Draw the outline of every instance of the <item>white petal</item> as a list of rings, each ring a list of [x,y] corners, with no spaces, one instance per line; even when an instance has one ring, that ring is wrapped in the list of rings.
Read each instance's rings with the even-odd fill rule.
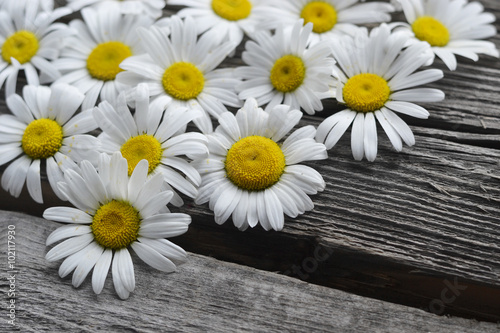
[[[109,195],[114,198],[120,200],[127,200],[128,196],[128,164],[126,159],[122,157],[121,152],[117,152],[112,155],[111,159],[110,174]]]
[[[70,207],[50,207],[44,211],[43,216],[45,219],[58,222],[71,223],[75,223],[88,224],[92,223],[92,217],[88,214],[78,209]]]
[[[31,123],[34,119],[33,115],[28,106],[22,98],[19,95],[15,94],[8,97],[6,101],[9,109],[17,118],[26,124]]]
[[[318,130],[318,134],[321,128],[321,132],[328,132],[324,141],[324,143],[327,149],[331,149],[339,140],[345,132],[352,122],[356,116],[356,112],[351,111],[346,109],[347,112],[342,114],[341,118],[329,129],[328,127],[331,123],[325,123],[327,120],[324,121],[325,125],[325,128],[322,128],[323,123],[319,125]]]
[[[249,192],[247,191],[243,191],[242,189],[240,199],[237,204],[233,212],[232,217],[233,223],[240,231],[246,225],[248,225],[247,220],[247,214],[249,199],[248,201]]]
[[[248,225],[253,228],[257,225],[259,221],[258,216],[258,210],[257,206],[258,204],[257,200],[258,194],[260,192],[251,191],[253,192],[249,192],[248,198],[247,219]]]
[[[437,89],[425,88],[419,88],[417,89],[411,89],[399,91],[392,93],[390,97],[393,101],[421,102],[435,102],[442,101],[445,97],[443,91]]]
[[[1,180],[1,184],[4,189],[9,191],[11,195],[17,198],[20,194],[24,185],[28,172],[32,160],[25,155],[23,155],[11,163],[5,170]]]
[[[402,141],[400,136],[396,131],[394,128],[388,121],[381,111],[378,110],[374,112],[377,119],[381,125],[389,139],[394,147],[398,152],[402,150]]]
[[[187,225],[191,224],[191,219],[190,215],[182,213],[164,213],[160,214],[157,214],[149,217],[142,220],[142,225],[145,225],[150,223],[169,222],[183,223]]]
[[[57,196],[59,198],[63,200],[68,200],[58,187],[58,182],[64,181],[63,174],[54,158],[51,157],[46,160],[46,168],[48,180],[51,187],[54,192]]]
[[[27,177],[27,184],[28,192],[35,202],[39,203],[43,203],[42,192],[40,173],[40,158],[32,162],[28,170]]]
[[[233,114],[229,112],[226,112],[219,117],[219,121],[220,125],[233,140],[234,141],[236,141],[240,139],[241,135],[237,120]]]
[[[184,223],[180,222],[161,222],[157,223],[149,223],[141,226],[139,230],[139,235],[144,237],[155,238],[168,238],[173,237],[184,234],[188,229],[188,225]]]
[[[116,254],[115,252],[115,257],[112,261],[112,274],[113,282],[115,290],[120,298],[122,299],[126,299],[129,297],[130,293],[125,287],[122,279],[119,272],[119,267],[118,260],[116,260]]]
[[[124,287],[131,293],[135,288],[135,280],[134,269],[131,257],[128,249],[124,248],[115,252],[115,256],[114,261],[116,261],[119,274],[122,281]]]
[[[451,52],[443,48],[434,47],[433,50],[437,56],[441,59],[450,70],[453,71],[456,69],[457,65],[457,61],[455,55]]]
[[[128,194],[129,194],[128,198],[130,202],[135,202],[139,193],[139,191],[146,181],[148,173],[148,160],[141,160],[136,166],[130,177],[128,184]]]
[[[275,231],[280,231],[283,227],[284,223],[284,219],[283,208],[279,200],[274,192],[270,189],[266,189],[264,192],[264,197],[266,208],[267,215],[271,226]]]
[[[395,113],[390,110],[386,108],[382,108],[381,110],[383,114],[387,120],[399,134],[405,143],[409,146],[415,145],[415,139],[413,134],[411,130],[407,124],[399,117]]]
[[[46,246],[49,246],[54,243],[66,238],[78,236],[92,232],[90,226],[84,225],[66,225],[61,227],[60,227],[53,231],[49,236],[46,241]]]
[[[354,120],[352,129],[351,134],[351,147],[354,159],[358,160],[362,160],[364,156],[364,124],[365,118],[364,113],[358,113]]]
[[[69,256],[64,260],[59,268],[58,272],[61,278],[65,277],[78,266],[83,257],[85,252],[85,248],[84,248],[79,251]]]
[[[241,196],[242,191],[235,186],[229,186],[227,190],[222,193],[215,204],[214,209],[215,219],[216,223],[221,224],[225,222],[231,215],[238,204]]]
[[[105,280],[107,276],[112,259],[113,255],[113,251],[110,249],[106,249],[101,255],[98,260],[94,268],[92,278],[92,284],[93,290],[96,294],[100,294],[104,286]]]
[[[186,252],[182,248],[177,245],[166,239],[153,239],[149,238],[139,237],[138,241],[152,248],[162,255],[172,260],[179,262],[183,262],[186,260],[187,256]]]
[[[261,191],[262,192],[257,192],[256,200],[257,204],[257,212],[258,220],[263,228],[264,230],[269,231],[272,227],[269,221],[268,213],[266,207],[265,197],[263,192]]]
[[[166,272],[172,272],[176,270],[175,264],[167,258],[162,255],[148,245],[138,242],[133,242],[131,245],[132,248],[141,259],[146,263],[152,267],[161,271]]]
[[[75,288],[78,288],[85,279],[90,271],[95,265],[104,250],[102,247],[95,242],[93,242],[86,248],[84,256],[76,268],[73,274],[72,279],[72,283]]]
[[[146,204],[140,208],[140,213],[143,218],[146,218],[158,212],[168,204],[172,198],[174,192],[170,191],[164,191],[159,193],[154,196],[149,198]]]
[[[68,239],[59,244],[50,250],[46,255],[46,260],[51,261],[55,261],[68,256],[86,247],[94,239],[93,234],[88,233],[90,234],[86,234]]]
[[[374,161],[377,155],[377,149],[378,139],[375,118],[373,112],[369,112],[365,114],[364,133],[364,149],[367,160],[371,162]]]
[[[386,103],[386,107],[396,112],[397,112],[405,114],[418,118],[423,119],[427,119],[429,115],[429,112],[425,109],[424,108],[412,103],[401,101],[389,101],[387,102]]]

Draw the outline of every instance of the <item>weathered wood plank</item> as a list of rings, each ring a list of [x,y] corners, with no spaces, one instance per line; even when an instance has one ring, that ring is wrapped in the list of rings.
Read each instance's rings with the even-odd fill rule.
[[[59,263],[47,263],[43,258],[48,249],[44,245],[45,237],[60,224],[17,213],[3,212],[0,216],[0,228],[2,255],[6,247],[7,225],[15,225],[16,241],[16,272],[15,280],[16,328],[23,332],[62,331],[94,332],[99,331],[113,332],[220,331],[236,331],[297,332],[301,331],[384,332],[419,332],[423,331],[442,332],[496,332],[500,325],[457,318],[439,317],[420,310],[362,297],[324,287],[314,285],[276,274],[224,262],[208,257],[191,254],[188,263],[180,266],[177,273],[165,274],[150,268],[134,257],[137,285],[136,290],[127,301],[118,300],[109,277],[101,296],[93,294],[89,278],[78,290],[72,287],[70,278],[60,279],[57,274]],[[10,288],[9,282],[2,278],[0,286],[5,289]],[[10,329],[2,319],[1,327]]]

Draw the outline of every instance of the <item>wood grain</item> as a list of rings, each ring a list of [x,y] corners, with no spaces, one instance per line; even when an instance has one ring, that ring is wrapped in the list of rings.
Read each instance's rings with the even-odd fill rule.
[[[416,135],[416,146],[395,152],[381,130],[378,157],[374,163],[353,161],[350,150],[349,133],[329,152],[328,160],[309,164],[321,173],[327,183],[325,191],[313,197],[315,209],[295,219],[286,219],[283,232],[265,232],[259,228],[241,233],[228,222],[222,226],[216,225],[207,206],[196,206],[187,198],[187,205],[178,210],[192,215],[194,221],[188,232],[176,241],[185,248],[202,256],[196,256],[193,265],[204,265],[205,261],[225,265],[229,262],[287,275],[313,283],[362,295],[420,308],[440,314],[451,314],[491,321],[500,321],[500,59],[480,55],[478,63],[460,58],[457,71],[450,72],[438,60],[434,66],[443,69],[445,78],[429,86],[444,90],[447,98],[443,102],[423,105],[432,114],[427,121],[405,117]],[[40,217],[45,207],[60,205],[59,200],[49,196],[45,205],[37,205],[24,193],[17,201],[3,191],[0,209],[24,211]],[[341,109],[333,100],[326,100],[324,111],[312,116],[304,116],[300,126],[311,124],[316,126],[327,116]],[[500,17],[500,3],[496,0],[481,0],[486,10]],[[240,65],[241,44],[235,58],[225,61],[224,66]],[[276,279],[301,284],[288,278],[272,275]],[[490,40],[500,47],[500,38],[498,34]],[[465,287],[453,293],[450,284]],[[178,7],[167,7],[166,13],[174,12]],[[6,113],[4,101],[0,101],[0,109]],[[205,256],[212,256],[220,261],[212,261]],[[500,31],[500,21],[494,24]],[[50,192],[45,183],[44,192]],[[443,303],[443,308],[434,306]]]
[[[16,278],[17,329],[23,332],[60,332],[64,331],[93,332],[154,332],[187,331],[191,332],[224,331],[301,332],[305,331],[380,332],[416,332],[421,331],[444,332],[456,331],[465,332],[496,332],[500,326],[495,324],[457,318],[438,317],[420,310],[362,297],[324,287],[314,285],[276,274],[221,261],[201,255],[190,254],[189,261],[172,274],[165,274],[149,267],[134,256],[137,285],[136,290],[127,301],[119,300],[115,293],[109,275],[102,294],[96,296],[92,291],[89,277],[78,290],[72,287],[70,278],[60,279],[57,273],[59,263],[48,263],[43,259],[47,249],[44,242],[49,233],[60,224],[18,213],[4,212],[0,216],[0,229],[2,253],[6,247],[7,225],[14,225],[16,234]],[[8,282],[2,278],[0,287],[9,288]],[[8,328],[2,320],[0,327]]]

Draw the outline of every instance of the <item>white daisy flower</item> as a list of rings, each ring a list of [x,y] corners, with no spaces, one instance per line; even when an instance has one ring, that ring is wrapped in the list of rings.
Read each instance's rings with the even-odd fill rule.
[[[258,29],[270,7],[268,5],[269,1],[259,0],[169,0],[169,5],[181,5],[189,7],[180,10],[177,14],[182,17],[192,16],[196,21],[196,26],[198,34],[209,33],[220,42],[227,40],[232,41],[236,46],[240,44],[245,34],[252,35]]]
[[[363,24],[387,22],[391,20],[390,13],[394,11],[394,7],[388,3],[374,1],[370,2],[362,3],[358,0],[322,0],[318,1],[310,0],[293,0],[289,1],[279,0],[271,0],[270,5],[276,8],[267,12],[267,19],[263,27],[266,28],[275,28],[280,24],[287,26],[291,26],[299,19],[303,19],[306,24],[310,22],[313,26],[311,38],[311,43],[315,44],[320,41],[327,40],[338,37],[345,34],[352,35],[353,31],[358,25]]]
[[[23,91],[23,97],[13,94],[7,98],[7,105],[14,115],[0,115],[0,165],[13,161],[4,171],[1,181],[2,187],[15,197],[19,196],[26,181],[29,194],[38,204],[43,202],[40,176],[42,160],[45,161],[45,168],[50,185],[57,196],[61,199],[66,200],[56,186],[57,182],[63,179],[63,174],[66,170],[76,168],[75,162],[84,159],[94,160],[97,156],[95,150],[99,143],[94,136],[82,134],[96,129],[97,125],[94,120],[91,110],[85,111],[75,115],[84,97],[76,88],[61,83],[50,88],[43,86],[24,86]]]
[[[173,112],[180,108],[194,109],[203,111],[202,116],[193,120],[199,129],[206,133],[213,131],[209,114],[216,118],[227,110],[225,106],[237,107],[241,106],[241,102],[233,89],[240,81],[232,76],[232,68],[214,70],[234,48],[234,44],[227,42],[220,45],[214,45],[211,36],[203,35],[197,42],[196,23],[191,17],[186,18],[184,22],[177,16],[171,16],[171,33],[169,36],[166,29],[153,26],[148,30],[139,27],[138,32],[144,43],[145,48],[148,54],[140,56],[133,56],[126,59],[120,66],[125,71],[118,74],[116,80],[134,87],[143,82],[148,84],[153,104],[157,104],[168,113]]]
[[[352,123],[351,144],[354,159],[361,160],[365,155],[368,161],[375,160],[377,153],[377,131],[375,118],[377,119],[397,151],[402,151],[402,140],[410,147],[416,142],[410,127],[394,112],[425,119],[429,116],[428,110],[412,102],[436,102],[444,99],[444,94],[441,90],[415,87],[438,80],[443,77],[442,71],[437,69],[417,70],[429,60],[431,56],[427,43],[419,42],[407,47],[408,35],[404,33],[392,33],[387,25],[383,24],[379,28],[373,29],[369,35],[365,29],[360,29],[354,38],[346,37],[332,42],[332,50],[338,64],[333,73],[338,78],[336,98],[339,103],[343,104],[348,108],[327,118],[319,125],[316,138],[320,142],[324,142],[328,149],[332,148]]]
[[[136,28],[149,26],[153,23],[153,19],[147,16],[131,15],[120,15],[117,4],[109,3],[98,10],[91,8],[85,8],[81,12],[84,21],[78,19],[70,22],[70,27],[77,31],[77,34],[67,39],[67,46],[62,51],[60,58],[54,61],[54,65],[64,75],[55,82],[64,82],[73,85],[86,95],[82,108],[85,109],[95,107],[99,95],[101,100],[106,100],[112,104],[116,103],[116,99],[120,91],[130,88],[126,85],[115,80],[116,75],[123,70],[118,65],[125,59],[131,56],[143,53],[140,40],[136,32]]]
[[[477,61],[479,53],[499,57],[499,52],[493,43],[480,40],[494,36],[497,29],[489,23],[495,22],[495,16],[490,13],[484,13],[482,5],[478,2],[468,2],[464,0],[399,0],[402,6],[407,20],[409,24],[408,28],[418,41],[424,41],[431,45],[433,53],[441,58],[450,70],[455,70],[457,66],[456,54]]]
[[[255,99],[249,99],[235,115],[229,112],[224,113],[219,119],[220,124],[214,133],[208,135],[210,154],[207,159],[193,161],[202,176],[202,182],[195,203],[202,204],[209,201],[209,208],[214,211],[215,221],[219,224],[223,223],[232,215],[233,224],[241,230],[245,230],[248,226],[255,227],[259,222],[265,230],[282,230],[284,223],[284,213],[292,218],[312,209],[314,205],[308,195],[314,194],[324,189],[325,183],[321,175],[312,168],[297,163],[305,161],[327,159],[326,146],[314,141],[315,130],[313,126],[305,126],[292,133],[283,142],[282,140],[299,121],[303,113],[298,110],[290,110],[289,106],[279,105],[267,112],[259,108]]]
[[[162,15],[162,11],[166,4],[166,0],[67,0],[68,4],[68,7],[76,11],[88,6],[96,7],[97,10],[102,10],[98,7],[103,4],[116,3],[114,4],[120,5],[118,9],[120,13],[125,14],[129,14],[140,15],[145,14],[152,18],[158,18]]]
[[[309,114],[313,114],[323,109],[321,98],[334,97],[333,94],[328,94],[330,87],[335,83],[331,73],[335,62],[331,55],[331,51],[328,45],[324,43],[316,44],[310,48],[306,46],[313,25],[309,23],[303,26],[303,20],[298,20],[291,31],[285,32],[281,26],[276,30],[276,34],[272,36],[265,32],[260,32],[255,35],[255,41],[248,41],[245,46],[245,50],[242,55],[242,60],[250,66],[238,67],[234,74],[246,80],[236,87],[240,99],[244,100],[252,97],[256,98],[258,105],[267,104],[266,110],[270,110],[275,106],[282,103],[289,105],[293,109],[301,108]]]
[[[120,298],[126,299],[135,288],[135,277],[133,263],[129,251],[129,247],[147,264],[163,272],[173,272],[176,268],[175,262],[183,262],[186,258],[186,251],[164,238],[179,236],[186,232],[191,221],[190,215],[179,213],[161,213],[172,196],[172,191],[160,191],[162,175],[158,174],[148,179],[148,163],[144,160],[138,163],[132,175],[128,177],[127,162],[118,152],[111,157],[105,154],[101,154],[97,170],[87,160],[80,163],[81,172],[70,170],[64,175],[65,182],[59,182],[59,188],[76,208],[68,207],[53,207],[46,210],[43,215],[45,219],[69,224],[56,229],[46,240],[47,246],[63,240],[46,254],[47,261],[56,261],[66,257],[59,269],[59,275],[63,278],[74,270],[72,281],[73,287],[79,287],[93,267],[92,286],[96,295],[102,291],[110,266],[115,290]]]
[[[133,117],[127,106],[124,94],[120,94],[116,109],[106,101],[102,102],[94,111],[95,120],[103,131],[99,136],[101,143],[101,151],[110,154],[119,151],[128,162],[128,171],[130,176],[136,166],[143,158],[149,162],[149,175],[162,174],[168,190],[176,189],[184,194],[193,198],[197,196],[197,188],[201,182],[201,178],[197,170],[181,157],[198,158],[208,156],[207,140],[205,136],[200,133],[190,132],[184,133],[187,124],[201,115],[199,111],[180,108],[171,113],[168,117],[162,117],[162,109],[149,105],[149,92],[146,84],[142,83],[138,87],[135,101],[136,109]],[[171,203],[180,207],[184,202],[175,191]]]
[[[30,0],[29,4],[21,2],[18,6],[8,6],[0,11],[0,46],[1,50],[0,65],[0,89],[6,80],[5,92],[7,97],[16,92],[16,84],[19,70],[24,70],[28,85],[36,85],[51,82],[59,77],[60,73],[50,61],[56,59],[59,55],[60,49],[64,46],[62,42],[63,38],[72,34],[72,30],[65,24],[53,22],[63,16],[69,14],[71,10],[64,7],[58,8],[53,11],[38,11],[39,0]],[[37,69],[41,72],[39,77]]]

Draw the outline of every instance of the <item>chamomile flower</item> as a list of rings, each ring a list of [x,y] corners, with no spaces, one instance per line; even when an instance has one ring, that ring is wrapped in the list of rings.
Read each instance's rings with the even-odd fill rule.
[[[50,88],[43,86],[24,86],[23,91],[23,98],[15,93],[7,98],[7,105],[14,115],[0,115],[0,166],[13,161],[4,171],[1,181],[2,187],[15,197],[19,196],[25,182],[29,193],[35,202],[43,203],[40,174],[42,161],[44,162],[48,180],[55,194],[62,199],[66,199],[56,186],[57,182],[63,179],[63,174],[66,170],[76,168],[75,162],[84,159],[93,160],[97,155],[94,150],[98,147],[98,140],[93,136],[83,134],[97,128],[90,110],[75,115],[84,97],[76,88],[61,83]]]
[[[400,0],[404,13],[409,24],[408,28],[417,40],[427,42],[431,47],[434,54],[440,58],[450,70],[455,70],[457,66],[456,54],[477,61],[479,53],[499,57],[499,52],[493,43],[481,40],[496,35],[496,29],[492,24],[495,20],[495,16],[490,13],[484,13],[482,5],[478,2],[468,2],[464,0]]]
[[[382,2],[370,2],[362,3],[358,0],[293,0],[289,1],[279,0],[271,0],[270,4],[274,9],[268,11],[268,18],[263,27],[270,28],[275,28],[280,24],[287,26],[291,26],[299,19],[303,19],[305,24],[309,22],[313,24],[311,39],[311,43],[315,44],[321,41],[331,39],[346,34],[351,35],[358,25],[362,24],[386,22],[390,21],[391,17],[389,13],[393,12],[394,8],[391,4]]]
[[[373,29],[369,35],[364,29],[359,29],[355,37],[345,37],[332,43],[332,50],[338,64],[333,73],[338,78],[336,98],[339,103],[344,104],[347,108],[325,119],[318,127],[316,139],[320,142],[324,142],[328,149],[332,148],[352,123],[351,142],[352,152],[355,159],[360,161],[365,155],[368,161],[375,160],[377,153],[377,134],[376,119],[380,123],[395,149],[401,152],[403,140],[410,147],[416,142],[410,127],[395,113],[400,113],[419,118],[426,119],[429,115],[428,111],[413,102],[436,102],[444,99],[444,94],[441,90],[428,88],[415,88],[418,86],[435,81],[443,77],[442,71],[437,69],[417,70],[429,61],[431,54],[427,43],[419,42],[406,47],[408,40],[408,35],[404,33],[392,33],[387,25],[383,24],[378,28]]]
[[[74,270],[72,281],[73,287],[79,287],[93,268],[92,285],[94,291],[97,295],[102,291],[110,266],[115,290],[120,298],[126,299],[135,288],[135,272],[129,249],[133,250],[145,263],[163,272],[173,272],[176,268],[175,262],[183,262],[186,257],[185,251],[165,238],[178,236],[186,232],[191,221],[190,216],[182,213],[161,213],[172,196],[171,191],[161,191],[162,175],[158,174],[148,179],[148,162],[141,160],[129,178],[127,162],[118,152],[111,157],[105,154],[100,156],[97,170],[89,161],[82,161],[80,165],[81,172],[70,170],[64,174],[64,181],[58,184],[60,189],[75,207],[53,207],[46,210],[43,215],[45,219],[69,224],[56,229],[46,240],[47,246],[63,240],[46,254],[47,261],[56,261],[66,257],[59,269],[59,275],[63,278]]]
[[[166,4],[166,0],[67,0],[69,7],[76,11],[88,6],[96,7],[97,10],[102,10],[98,7],[103,4],[115,3],[115,4],[119,5],[118,9],[120,13],[125,14],[143,15],[144,14],[152,18],[158,18],[162,15],[162,11]]]
[[[171,35],[163,28],[154,26],[149,29],[139,28],[138,32],[143,41],[147,54],[139,56],[132,56],[123,61],[120,67],[125,70],[117,75],[117,81],[134,87],[143,82],[147,83],[152,100],[152,104],[158,104],[168,114],[182,108],[194,109],[202,111],[202,116],[193,120],[199,129],[207,133],[212,131],[212,124],[209,114],[216,118],[228,109],[224,106],[240,107],[241,103],[234,90],[235,85],[241,81],[232,77],[232,69],[220,69],[214,70],[234,48],[234,44],[227,42],[220,45],[214,44],[213,39],[207,35],[203,35],[197,41],[196,24],[192,18],[188,17],[183,21],[177,16],[171,16]]]
[[[127,106],[124,94],[120,95],[115,109],[106,101],[102,102],[94,111],[95,120],[103,131],[99,136],[101,143],[101,151],[110,154],[119,150],[128,163],[128,171],[131,176],[138,162],[145,158],[149,164],[149,175],[162,174],[166,188],[172,191],[172,187],[186,195],[194,198],[197,194],[197,188],[201,182],[201,178],[197,170],[181,157],[199,158],[208,156],[208,151],[206,137],[200,133],[190,132],[184,133],[187,124],[201,115],[199,111],[180,108],[167,117],[162,117],[163,109],[149,105],[149,92],[146,84],[142,83],[137,87],[135,101],[136,109],[133,117]],[[171,203],[180,207],[184,202],[175,191]]]
[[[168,4],[177,5],[183,5],[189,7],[180,10],[177,14],[182,17],[192,16],[196,21],[198,35],[207,32],[212,34],[213,38],[219,39],[219,41],[228,40],[232,42],[236,45],[240,44],[245,34],[252,35],[258,28],[269,9],[268,1],[260,0],[169,0]]]
[[[234,74],[246,80],[240,84],[236,88],[239,93],[239,98],[243,100],[253,97],[257,100],[259,106],[267,103],[266,110],[270,110],[275,106],[282,103],[289,105],[293,109],[301,108],[309,114],[313,114],[323,109],[321,98],[334,97],[329,92],[334,80],[331,74],[335,62],[331,55],[331,50],[326,43],[317,44],[311,47],[306,46],[312,27],[311,22],[303,26],[303,20],[298,20],[291,31],[285,32],[281,25],[273,36],[264,31],[257,33],[254,37],[256,41],[248,41],[245,46],[245,50],[242,55],[242,60],[250,66],[238,67]]]
[[[119,92],[131,88],[126,85],[115,80],[116,75],[121,71],[119,64],[125,59],[131,56],[143,53],[139,37],[136,32],[137,27],[151,26],[153,19],[147,16],[131,15],[122,15],[118,10],[118,4],[108,3],[99,10],[91,8],[84,8],[81,12],[84,21],[78,19],[71,21],[69,25],[78,33],[68,38],[67,45],[63,50],[60,58],[54,61],[54,65],[64,75],[55,82],[64,82],[73,85],[86,95],[83,105],[84,109],[95,107],[99,95],[101,100],[106,100],[114,105]]]
[[[259,222],[265,230],[282,230],[284,223],[284,213],[292,218],[312,209],[314,205],[308,195],[314,194],[324,189],[325,183],[321,175],[312,168],[298,163],[305,161],[327,159],[326,146],[314,141],[315,129],[311,126],[302,127],[283,139],[300,120],[302,113],[298,110],[290,110],[289,106],[279,105],[267,112],[259,108],[255,99],[248,99],[242,108],[234,115],[228,111],[219,118],[220,124],[213,134],[208,135],[210,154],[207,159],[193,161],[202,176],[202,182],[195,202],[200,205],[209,201],[209,208],[214,211],[215,221],[221,225],[232,215],[233,224],[241,230],[245,230],[248,226],[255,227]]]
[[[0,89],[6,81],[5,92],[7,97],[16,92],[16,84],[19,70],[23,70],[28,84],[35,85],[51,82],[60,76],[59,72],[50,61],[56,59],[59,55],[60,50],[64,45],[61,40],[73,32],[63,23],[52,23],[59,18],[70,13],[70,9],[64,7],[58,8],[53,11],[38,11],[40,0],[34,0],[13,6],[7,6],[0,11],[0,46],[1,50],[0,65]]]

